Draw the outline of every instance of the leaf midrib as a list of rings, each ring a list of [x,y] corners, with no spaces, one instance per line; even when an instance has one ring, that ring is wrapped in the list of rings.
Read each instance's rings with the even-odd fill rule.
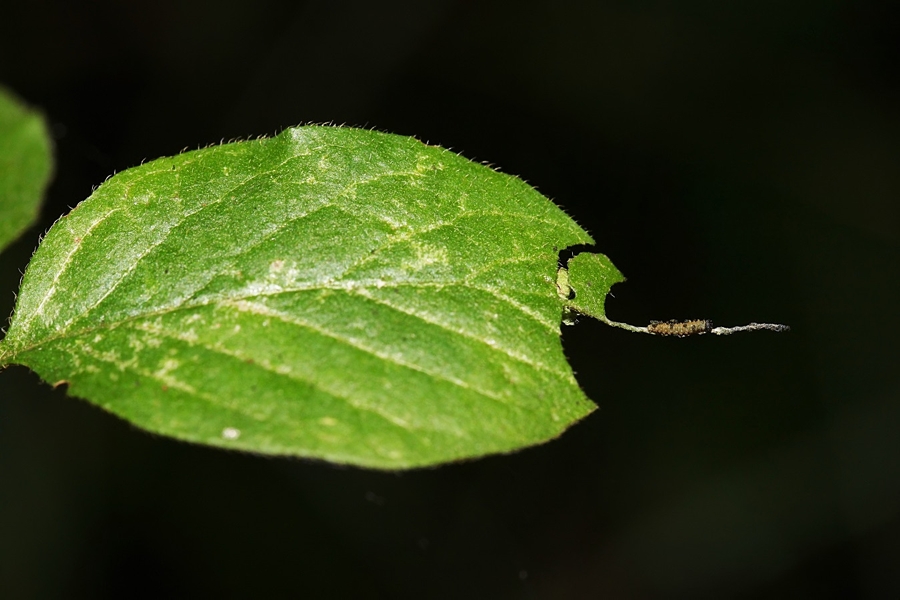
[[[502,397],[459,380],[389,356],[383,355],[330,330],[292,319],[286,319],[279,311],[269,310],[267,314],[291,325],[309,329],[387,362],[416,371],[433,378],[467,390],[496,402],[507,408],[512,407]],[[241,310],[236,304],[255,298],[271,297],[280,294],[264,294],[241,299],[230,299],[216,302],[196,303],[133,316],[114,323],[99,325],[63,335],[52,337],[12,354],[24,353],[46,344],[62,339],[82,337],[94,332],[115,329],[136,321],[216,304],[233,307]],[[293,372],[283,373],[259,361],[254,361],[254,365],[280,376],[308,384],[331,396],[344,402],[354,409],[369,412],[402,429],[409,430],[423,429],[406,421],[385,413],[374,407],[354,402],[351,398],[324,387],[317,381]],[[235,411],[257,421],[261,420],[248,412],[232,406],[223,405],[187,384],[177,386],[171,381],[162,379],[151,372],[132,365],[116,365],[130,370],[139,376],[155,380],[219,407]],[[545,371],[564,380],[566,374],[559,373],[542,365],[508,353],[503,348],[489,345],[484,340],[449,329],[444,324],[426,320],[419,315],[402,311],[391,305],[367,296],[362,297],[446,329],[452,333],[462,335],[483,344],[491,351],[498,351],[512,359],[536,369]],[[238,353],[230,352],[221,347],[193,341],[164,328],[137,326],[137,330],[161,335],[232,358],[247,358]],[[104,362],[110,362],[87,351],[87,355]],[[346,291],[346,288],[327,288]],[[303,291],[315,291],[314,287]],[[440,428],[428,430],[445,431]],[[458,435],[453,429],[447,431]]]
[[[417,318],[426,323],[438,326],[453,334],[462,336],[482,344],[492,351],[499,352],[513,360],[523,363],[537,370],[541,370],[560,378],[566,379],[565,374],[517,355],[502,346],[493,346],[476,336],[449,327],[445,324],[438,321],[430,321],[417,314],[401,310],[397,307],[367,295],[355,293],[356,289],[374,289],[409,287],[433,287],[440,288],[457,286],[485,292],[507,303],[530,318],[537,320],[536,316],[525,311],[511,299],[489,288],[475,285],[465,282],[399,282],[391,284],[387,283],[366,285],[325,285],[319,284],[282,290],[275,292],[242,296],[220,297],[205,301],[188,302],[180,305],[132,315],[121,320],[86,327],[73,331],[69,330],[42,339],[5,353],[2,352],[3,346],[10,344],[7,339],[0,340],[0,365],[12,364],[16,355],[28,353],[45,345],[61,340],[77,338],[100,331],[106,331],[127,325],[135,321],[168,315],[204,307],[270,297],[300,292],[329,290],[341,292],[354,293],[368,300],[379,303],[401,313]],[[558,329],[554,329],[553,333],[558,333]]]

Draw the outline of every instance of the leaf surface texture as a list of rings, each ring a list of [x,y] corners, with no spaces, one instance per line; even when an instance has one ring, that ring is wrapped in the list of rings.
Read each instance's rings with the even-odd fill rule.
[[[558,250],[593,240],[553,203],[520,180],[411,138],[357,129],[311,126],[290,129],[273,138],[228,144],[154,161],[113,176],[50,230],[27,269],[9,333],[0,344],[0,364],[26,364],[51,383],[67,382],[70,391],[148,430],[186,440],[262,453],[296,455],[377,468],[409,468],[511,450],[551,439],[595,408],[576,383],[562,350],[559,324],[567,302],[556,290]]]

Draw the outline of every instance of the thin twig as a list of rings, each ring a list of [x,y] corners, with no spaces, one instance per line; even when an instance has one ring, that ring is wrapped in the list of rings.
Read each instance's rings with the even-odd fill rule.
[[[745,326],[727,327],[717,327],[712,329],[711,332],[716,335],[730,335],[730,334],[744,331],[767,330],[778,332],[790,331],[790,326],[780,324],[758,323],[751,323]]]
[[[682,322],[676,321],[661,322],[653,321],[649,327],[641,327],[619,322],[613,321],[605,317],[599,319],[608,325],[633,332],[664,336],[685,337],[710,333],[717,335],[729,335],[735,333],[747,331],[768,330],[778,332],[790,331],[790,327],[786,325],[765,323],[752,323],[743,326],[727,327],[712,327],[709,321],[702,322],[710,324],[704,327],[694,326],[699,320]]]

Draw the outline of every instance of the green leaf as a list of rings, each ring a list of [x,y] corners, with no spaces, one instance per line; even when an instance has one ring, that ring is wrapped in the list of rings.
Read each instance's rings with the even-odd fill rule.
[[[41,201],[51,173],[52,163],[50,139],[43,118],[20,102],[10,93],[0,87],[0,252],[35,221]]]
[[[570,259],[567,264],[567,282],[575,295],[566,303],[570,308],[582,314],[596,318],[608,323],[605,312],[605,299],[610,288],[616,283],[624,281],[624,277],[606,256],[601,254],[581,253]]]
[[[299,127],[273,138],[218,146],[155,161],[115,175],[50,230],[27,269],[8,336],[0,344],[0,364],[26,364],[44,378],[148,430],[186,440],[263,453],[294,455],[380,468],[407,468],[512,450],[551,439],[596,408],[582,393],[562,352],[559,322],[570,301],[557,291],[558,249],[593,240],[554,204],[520,180],[410,138],[350,128]],[[600,280],[590,271],[591,287],[576,291],[576,310],[602,311],[602,300],[617,275]]]

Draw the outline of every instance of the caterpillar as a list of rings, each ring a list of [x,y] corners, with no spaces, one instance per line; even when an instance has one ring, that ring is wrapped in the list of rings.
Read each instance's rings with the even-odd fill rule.
[[[712,321],[708,320],[694,319],[696,320],[678,321],[673,320],[667,321],[651,321],[647,328],[648,332],[656,335],[685,337],[693,335],[700,335],[710,333],[713,329]]]

